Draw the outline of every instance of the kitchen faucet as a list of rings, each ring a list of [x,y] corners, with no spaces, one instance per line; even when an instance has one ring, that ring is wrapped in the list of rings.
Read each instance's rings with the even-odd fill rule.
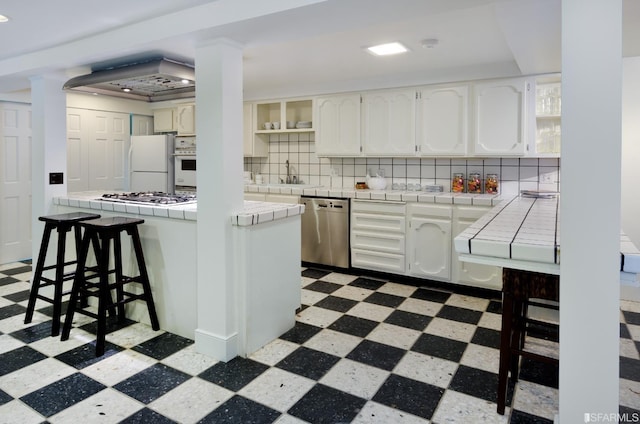
[[[289,160],[287,159],[285,163],[286,171],[286,184],[291,184],[290,167]]]

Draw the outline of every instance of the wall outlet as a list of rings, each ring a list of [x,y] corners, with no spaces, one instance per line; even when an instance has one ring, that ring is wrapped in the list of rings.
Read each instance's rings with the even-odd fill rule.
[[[340,175],[338,167],[331,167],[330,170],[330,176],[333,177],[338,177]]]
[[[539,175],[539,182],[542,183],[554,183],[553,174],[549,173],[543,173]]]
[[[63,174],[62,172],[58,172],[56,173],[49,173],[49,184],[52,185],[63,184]]]

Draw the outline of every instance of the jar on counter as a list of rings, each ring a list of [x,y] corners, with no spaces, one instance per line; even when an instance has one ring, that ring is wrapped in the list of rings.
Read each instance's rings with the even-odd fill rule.
[[[471,173],[470,172],[467,182],[467,192],[470,193],[482,193],[482,181],[479,173],[475,172]]]
[[[488,194],[498,194],[498,189],[499,183],[497,174],[487,174],[485,184],[485,193]]]
[[[452,184],[451,191],[457,193],[465,192],[464,191],[464,174],[460,173],[454,173],[452,179]]]

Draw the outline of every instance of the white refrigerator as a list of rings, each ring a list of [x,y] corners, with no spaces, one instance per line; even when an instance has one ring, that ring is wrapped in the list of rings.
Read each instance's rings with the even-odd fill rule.
[[[144,136],[132,136],[131,141],[129,155],[130,190],[134,192],[154,192],[173,193],[175,184],[174,179],[174,135],[146,135]]]

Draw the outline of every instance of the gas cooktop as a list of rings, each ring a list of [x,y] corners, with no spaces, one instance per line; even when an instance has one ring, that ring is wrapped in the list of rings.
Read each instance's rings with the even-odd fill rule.
[[[129,193],[110,193],[104,194],[98,200],[125,203],[147,204],[166,205],[173,205],[195,203],[196,201],[196,195],[174,194],[170,194],[162,192],[133,192]]]

